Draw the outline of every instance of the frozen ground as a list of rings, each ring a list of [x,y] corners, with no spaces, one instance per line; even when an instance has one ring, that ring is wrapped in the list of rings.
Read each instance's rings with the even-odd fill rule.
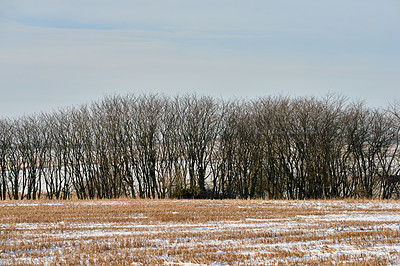
[[[119,200],[121,201],[76,201],[0,202],[1,213],[0,236],[0,264],[10,265],[21,264],[104,264],[161,264],[178,265],[187,263],[220,265],[247,264],[273,265],[278,264],[316,264],[395,265],[400,263],[400,202],[390,201],[225,201]]]

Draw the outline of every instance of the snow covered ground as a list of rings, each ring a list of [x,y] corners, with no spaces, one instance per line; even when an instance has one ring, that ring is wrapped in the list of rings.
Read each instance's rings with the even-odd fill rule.
[[[400,265],[400,201],[295,201],[227,200],[221,201],[181,200],[116,200],[114,201],[10,201],[0,202],[0,264],[9,265],[44,264],[87,264],[98,265],[118,264],[122,265],[139,264],[161,264],[178,265],[187,263],[213,265],[252,264],[268,265],[283,264],[332,264],[341,263],[358,265],[363,264]]]

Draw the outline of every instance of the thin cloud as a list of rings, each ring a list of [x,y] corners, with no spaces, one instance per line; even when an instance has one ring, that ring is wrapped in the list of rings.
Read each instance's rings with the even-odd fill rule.
[[[400,8],[400,2],[387,0],[384,4],[373,0],[337,1],[288,1],[229,1],[194,1],[178,0],[118,1],[118,5],[109,1],[24,0],[20,1],[2,0],[0,4],[0,87],[3,91],[0,101],[0,114],[36,111],[55,104],[64,105],[90,101],[108,93],[119,92],[151,91],[169,93],[199,91],[206,94],[249,96],[282,93],[296,93],[319,94],[328,91],[346,92],[349,97],[360,95],[373,104],[381,104],[385,95],[397,95],[400,73],[400,18],[397,13]]]

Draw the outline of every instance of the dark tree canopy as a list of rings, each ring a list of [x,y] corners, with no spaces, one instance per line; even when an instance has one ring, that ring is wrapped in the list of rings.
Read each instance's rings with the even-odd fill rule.
[[[267,97],[254,100],[224,100],[203,96],[189,95],[173,97],[154,95],[109,96],[101,101],[48,113],[27,116],[16,119],[0,119],[0,199],[37,199],[43,197],[59,199],[67,199],[73,196],[83,199],[128,197],[155,198],[241,198],[308,199],[362,197],[371,198],[396,198],[400,197],[399,105],[392,105],[386,110],[368,108],[362,103],[349,103],[341,97],[331,95],[321,99],[310,97],[297,98],[281,97]]]

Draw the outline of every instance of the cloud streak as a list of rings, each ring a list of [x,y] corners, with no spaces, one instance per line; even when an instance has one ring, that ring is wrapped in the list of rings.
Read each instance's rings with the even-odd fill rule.
[[[400,8],[399,1],[385,1],[384,5],[375,1],[241,1],[119,1],[117,6],[108,1],[18,1],[3,0],[0,5],[0,84],[3,96],[0,101],[0,116],[16,115],[53,108],[57,106],[88,102],[101,97],[105,94],[149,91],[171,93],[197,92],[217,96],[229,97],[233,95],[253,97],[269,94],[318,95],[331,91],[342,93],[350,97],[365,99],[370,104],[378,106],[386,104],[387,100],[397,96],[400,73],[400,19],[397,13]]]

